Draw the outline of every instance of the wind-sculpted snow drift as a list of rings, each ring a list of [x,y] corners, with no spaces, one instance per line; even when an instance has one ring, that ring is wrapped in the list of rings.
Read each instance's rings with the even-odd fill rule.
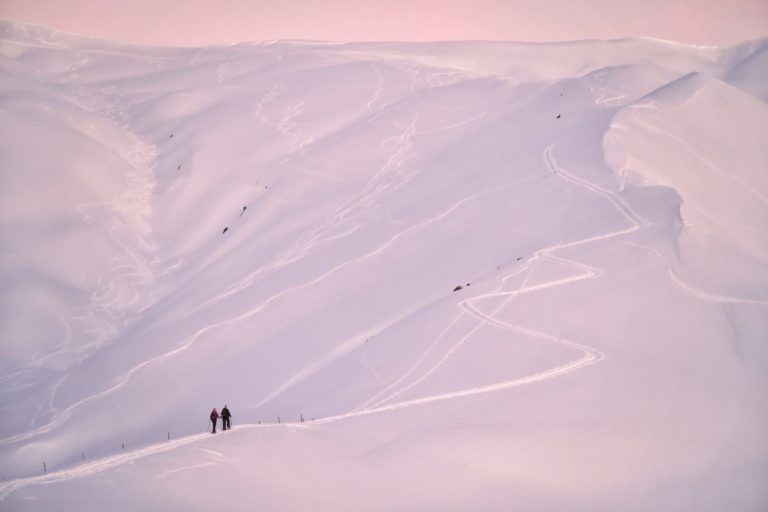
[[[768,504],[768,411],[764,402],[768,364],[768,184],[765,40],[725,48],[697,47],[644,39],[547,44],[473,43],[430,44],[271,42],[196,49],[128,47],[3,21],[0,42],[0,143],[2,250],[0,506],[6,510],[199,510],[220,506],[241,510],[763,510]],[[209,408],[226,404],[233,410],[234,431],[204,436]]]

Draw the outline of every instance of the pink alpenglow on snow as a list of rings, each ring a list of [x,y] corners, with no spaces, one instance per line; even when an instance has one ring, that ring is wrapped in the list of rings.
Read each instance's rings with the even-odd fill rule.
[[[0,23],[0,229],[2,257],[0,343],[0,510],[316,510],[760,511],[768,509],[768,349],[768,145],[768,39],[708,48],[648,39],[541,44],[497,42],[314,43],[293,41],[197,48],[134,47],[5,21]],[[224,402],[236,406],[237,428],[214,436],[208,411]],[[184,17],[164,22],[169,31]]]

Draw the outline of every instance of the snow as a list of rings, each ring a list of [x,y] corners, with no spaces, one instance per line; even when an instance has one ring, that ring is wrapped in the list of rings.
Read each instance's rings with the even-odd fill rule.
[[[768,502],[767,382],[768,220],[766,68],[767,39],[726,47],[698,47],[647,39],[541,44],[464,42],[332,44],[282,41],[192,49],[123,46],[3,21],[0,39],[0,141],[2,264],[0,343],[0,507],[9,510],[201,510],[220,505],[235,510],[637,510],[764,510]],[[235,429],[215,436],[206,433],[208,410],[229,404]]]

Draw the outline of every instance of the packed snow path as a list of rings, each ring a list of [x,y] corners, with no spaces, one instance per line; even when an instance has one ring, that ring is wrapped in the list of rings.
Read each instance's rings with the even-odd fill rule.
[[[148,456],[160,453],[193,443],[209,437],[205,434],[197,434],[132,451],[128,451],[117,455],[101,458],[93,461],[85,462],[74,467],[44,474],[39,476],[13,480],[0,484],[0,503],[4,500],[7,496],[21,488],[29,485],[51,483],[80,478],[104,471],[112,468],[131,463]]]

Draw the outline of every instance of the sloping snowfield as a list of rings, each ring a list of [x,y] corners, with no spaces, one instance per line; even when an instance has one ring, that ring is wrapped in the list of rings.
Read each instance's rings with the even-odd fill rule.
[[[762,511],[768,509],[768,74],[768,39],[727,47],[697,47],[646,39],[539,44],[465,42],[432,44],[273,42],[193,49],[129,47],[5,21],[0,24],[0,350],[0,509],[75,511],[303,510],[322,511]],[[207,413],[227,403],[233,414],[234,430],[211,436]]]

